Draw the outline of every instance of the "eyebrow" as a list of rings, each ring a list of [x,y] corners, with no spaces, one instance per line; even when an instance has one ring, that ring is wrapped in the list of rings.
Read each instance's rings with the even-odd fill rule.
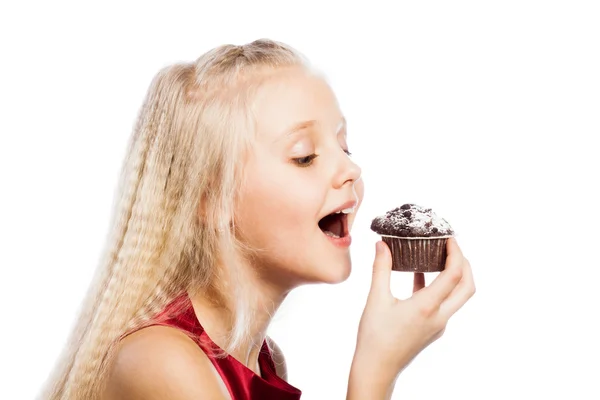
[[[285,137],[288,137],[293,135],[303,130],[305,130],[313,128],[317,125],[317,121],[315,120],[306,120],[308,121],[303,121],[296,123],[289,129],[285,132]]]
[[[319,123],[315,120],[306,120],[308,121],[303,121],[296,123],[289,129],[285,133],[284,137],[289,137],[296,134],[301,131],[313,128]],[[343,116],[336,130],[336,135],[338,134],[346,128],[346,120]]]

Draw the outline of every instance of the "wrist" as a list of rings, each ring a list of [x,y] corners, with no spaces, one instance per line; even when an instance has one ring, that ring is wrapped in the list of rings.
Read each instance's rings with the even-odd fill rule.
[[[347,400],[361,400],[365,399],[380,400],[386,400],[390,399],[398,376],[399,374],[389,371],[379,371],[371,364],[357,360],[353,360],[348,383]]]

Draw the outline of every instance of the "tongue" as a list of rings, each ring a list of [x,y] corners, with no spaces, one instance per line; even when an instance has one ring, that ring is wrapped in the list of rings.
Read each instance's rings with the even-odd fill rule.
[[[342,218],[341,214],[330,214],[319,221],[319,226],[324,233],[329,236],[336,237],[340,238],[343,234],[343,224],[341,218]]]

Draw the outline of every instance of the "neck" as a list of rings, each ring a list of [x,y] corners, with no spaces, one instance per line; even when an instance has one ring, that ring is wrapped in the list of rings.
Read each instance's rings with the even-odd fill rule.
[[[233,327],[235,302],[241,296],[253,312],[250,326],[247,327],[246,337],[237,349],[231,352],[230,355],[260,376],[258,360],[259,353],[266,338],[267,331],[272,318],[292,288],[289,284],[285,285],[269,280],[262,274],[247,273],[251,270],[238,268],[238,272],[244,270],[243,279],[239,279],[239,284],[243,284],[243,291],[230,284],[226,286],[230,288],[226,293],[235,293],[235,297],[224,299],[225,304],[216,304],[213,297],[208,291],[200,291],[190,294],[190,298],[199,321],[208,335],[217,346],[224,349],[225,339]]]

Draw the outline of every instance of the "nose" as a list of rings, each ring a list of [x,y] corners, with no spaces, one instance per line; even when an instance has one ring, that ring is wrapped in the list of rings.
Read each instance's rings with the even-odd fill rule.
[[[344,152],[343,155],[340,159],[338,170],[334,182],[334,188],[340,188],[349,183],[353,184],[360,179],[362,172],[361,168],[347,155]]]

